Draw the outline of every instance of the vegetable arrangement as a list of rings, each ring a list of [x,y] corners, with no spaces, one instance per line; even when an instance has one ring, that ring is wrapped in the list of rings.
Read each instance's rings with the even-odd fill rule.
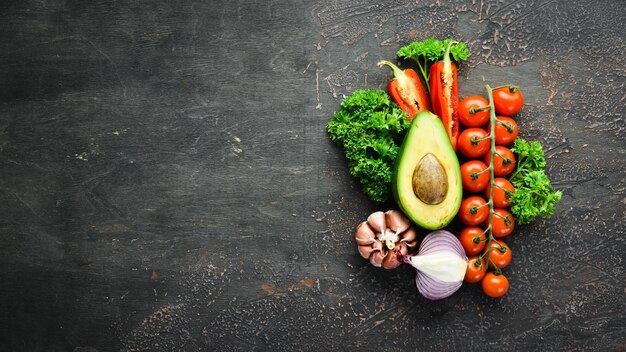
[[[351,174],[359,179],[364,192],[375,202],[385,202],[391,193],[400,209],[373,213],[357,227],[355,235],[359,253],[374,266],[392,269],[404,263],[416,268],[416,287],[425,298],[433,300],[446,298],[458,290],[464,281],[468,283],[481,283],[482,290],[489,297],[501,297],[509,290],[509,281],[502,271],[512,261],[512,251],[502,239],[512,234],[516,224],[528,224],[539,216],[548,217],[554,213],[554,207],[561,197],[561,193],[553,190],[545,171],[546,163],[541,143],[518,138],[519,128],[513,116],[521,110],[524,100],[520,88],[510,85],[495,88],[485,85],[487,97],[467,96],[459,102],[456,62],[469,58],[468,46],[450,39],[440,41],[433,38],[403,46],[396,55],[416,62],[425,84],[425,89],[417,72],[409,68],[403,70],[388,60],[381,60],[377,65],[390,67],[394,76],[388,85],[389,95],[381,90],[358,90],[342,101],[340,109],[326,127],[331,139],[345,150]],[[456,217],[465,225],[457,236],[443,229]],[[419,227],[433,231],[420,240],[418,234]]]

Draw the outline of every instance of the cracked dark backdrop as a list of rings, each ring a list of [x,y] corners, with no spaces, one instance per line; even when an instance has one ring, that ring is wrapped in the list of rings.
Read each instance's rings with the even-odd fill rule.
[[[2,2],[0,10],[0,351],[445,351],[466,350],[515,351],[626,351],[624,243],[626,144],[625,103],[626,5],[625,1],[350,1],[36,1]],[[431,36],[459,38],[469,44],[473,56],[461,69],[461,95],[483,94],[482,84],[518,83],[525,92],[526,104],[518,119],[523,137],[540,140],[547,151],[549,176],[564,195],[553,218],[517,228],[509,241],[515,257],[508,271],[512,289],[502,300],[487,299],[476,285],[465,285],[455,296],[440,302],[427,302],[416,293],[410,269],[388,272],[370,267],[357,253],[352,238],[355,225],[381,206],[369,202],[349,175],[343,153],[329,141],[324,128],[344,96],[361,87],[383,88],[390,74],[374,65],[381,58],[391,59],[402,44]]]

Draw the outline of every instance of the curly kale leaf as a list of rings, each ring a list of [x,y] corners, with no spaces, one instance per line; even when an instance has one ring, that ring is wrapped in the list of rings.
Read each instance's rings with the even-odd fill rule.
[[[349,163],[350,174],[359,180],[365,193],[373,200],[377,202],[384,202],[389,198],[393,168],[403,136],[410,123],[407,119],[407,115],[396,105],[383,90],[358,90],[343,100],[339,110],[327,125],[331,140],[343,148]]]

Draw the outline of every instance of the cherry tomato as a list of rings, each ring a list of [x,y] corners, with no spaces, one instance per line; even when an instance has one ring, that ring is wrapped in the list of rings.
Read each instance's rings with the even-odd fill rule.
[[[519,112],[524,102],[523,96],[519,88],[513,86],[509,86],[496,89],[493,92],[493,97],[495,110],[497,114],[502,115],[510,116],[515,114]]]
[[[485,155],[490,148],[490,141],[488,137],[488,133],[484,129],[480,128],[466,128],[460,135],[458,141],[458,148],[461,153],[465,156],[469,158],[477,158]]]
[[[490,176],[488,168],[482,161],[478,160],[470,160],[461,165],[460,170],[461,170],[462,182],[463,188],[468,191],[474,193],[479,192],[483,190],[489,186],[489,182]]]
[[[483,229],[479,227],[474,226],[470,226],[462,229],[460,233],[458,238],[465,251],[466,255],[473,256],[478,254],[484,249],[485,245],[486,236]]]
[[[502,274],[497,275],[492,272],[487,272],[484,277],[481,284],[483,291],[486,295],[493,298],[497,298],[502,296],[506,294],[509,288],[509,282],[507,278]]]
[[[466,271],[464,278],[464,281],[470,283],[475,283],[481,281],[485,275],[487,267],[484,259],[480,261],[478,256],[474,256],[469,259]]]
[[[515,224],[515,220],[512,214],[508,211],[504,209],[499,209],[494,209],[494,214],[492,218],[492,233],[494,237],[502,238],[507,236],[511,234],[514,228]]]
[[[515,120],[509,117],[505,116],[497,116],[496,127],[495,139],[496,145],[507,146],[514,142],[518,135],[518,126]],[[490,126],[488,126],[487,132],[490,133]]]
[[[495,266],[501,269],[509,265],[512,258],[512,254],[510,248],[501,240],[494,240],[490,242],[489,264],[492,268],[495,264]]]
[[[467,96],[458,104],[458,114],[461,124],[468,127],[479,127],[485,125],[489,120],[490,115],[488,102],[485,98],[478,96]],[[485,109],[483,110],[475,111],[478,109]]]
[[[458,213],[459,217],[464,224],[473,226],[485,221],[488,217],[489,213],[489,208],[486,201],[482,197],[478,196],[470,196],[462,201],[460,208]]]
[[[510,205],[509,199],[515,191],[513,186],[507,179],[498,177],[499,178],[494,178],[494,183],[496,186],[493,192],[493,201],[494,207],[501,208],[508,208]],[[485,191],[485,198],[488,199],[489,198],[490,186],[488,182]]]
[[[501,146],[496,146],[495,151],[496,155],[494,159],[494,172],[495,176],[503,177],[508,175],[515,169],[516,165],[516,160],[514,155],[511,150],[505,147]],[[490,165],[490,153],[486,153],[484,160],[486,165]]]

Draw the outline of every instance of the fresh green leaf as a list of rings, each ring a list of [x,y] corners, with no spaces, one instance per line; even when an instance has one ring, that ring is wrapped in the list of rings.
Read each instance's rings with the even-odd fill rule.
[[[519,138],[515,140],[512,150],[514,153],[518,154],[518,160],[523,160],[529,164],[524,166],[530,170],[543,170],[546,164],[545,159],[544,153],[541,145],[538,141],[534,141],[528,142],[523,139]]]
[[[403,136],[410,123],[407,119],[407,115],[391,100],[388,94],[381,90],[358,90],[343,100],[338,111],[327,125],[331,140],[343,148],[349,163],[350,174],[359,180],[365,193],[374,201],[383,202],[389,198],[393,165],[398,153]]]
[[[450,53],[452,56],[453,60],[457,61],[458,62],[462,60],[467,60],[469,57],[469,50],[466,44],[461,42],[452,45],[450,49]],[[448,43],[453,40],[451,39],[446,39],[444,42],[444,48],[447,47]]]
[[[410,59],[416,62],[429,90],[429,66],[433,63],[442,59],[444,55],[446,47],[452,39],[448,39],[441,41],[433,38],[429,38],[420,42],[414,42],[400,48],[397,52],[397,56],[404,59]],[[469,51],[465,43],[458,43],[451,46],[450,51],[452,58],[456,61],[467,60],[469,57]]]
[[[554,213],[554,207],[560,200],[562,195],[560,191],[554,191],[550,181],[545,172],[545,167],[546,163],[543,149],[541,145],[538,141],[534,141],[528,142],[521,138],[515,140],[512,151],[517,154],[517,165],[516,170],[512,175],[509,180],[515,188],[515,192],[511,199],[511,211],[519,224],[527,224],[535,220],[537,216],[548,217]]]
[[[439,40],[433,38],[429,38],[421,42],[414,42],[407,45],[399,49],[397,53],[399,57],[407,59],[411,59],[417,61],[424,57],[429,61],[435,61],[439,60],[442,56],[444,52],[445,48],[443,42]]]

